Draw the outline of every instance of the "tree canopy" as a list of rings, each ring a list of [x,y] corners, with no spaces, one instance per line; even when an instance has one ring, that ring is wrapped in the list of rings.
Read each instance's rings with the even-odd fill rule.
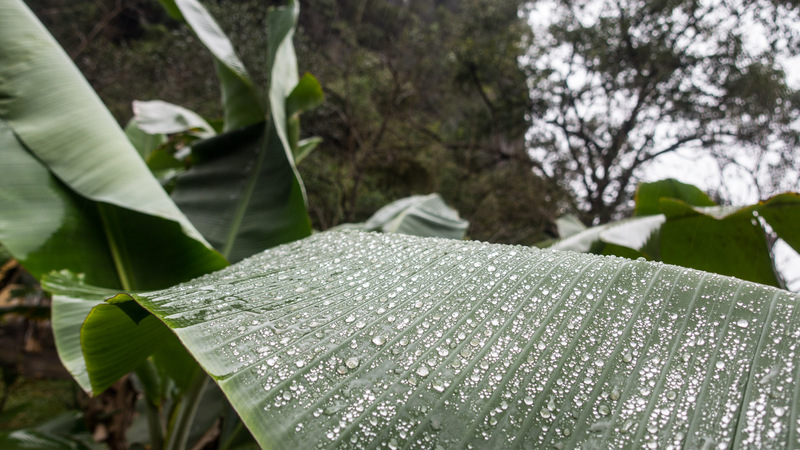
[[[338,223],[364,220],[386,202],[411,194],[425,194],[436,190],[472,224],[468,234],[473,238],[499,242],[530,243],[543,234],[557,212],[560,193],[531,172],[532,165],[524,149],[524,135],[529,125],[525,117],[531,106],[524,75],[517,62],[531,31],[518,12],[523,2],[517,0],[473,1],[395,2],[375,1],[309,2],[301,21],[298,48],[299,59],[319,78],[329,101],[306,121],[309,132],[325,138],[319,149],[300,167],[309,190],[312,218],[322,229]]]
[[[585,1],[536,1],[530,16],[538,25],[528,58],[529,81],[534,103],[529,141],[537,172],[572,189],[588,222],[605,223],[628,205],[641,168],[665,154],[683,150],[711,152],[723,166],[737,163],[749,171],[764,196],[797,181],[785,172],[791,169],[798,150],[798,90],[789,86],[780,59],[797,53],[798,9],[793,3],[762,1],[725,2],[717,1],[683,1],[593,0]]]

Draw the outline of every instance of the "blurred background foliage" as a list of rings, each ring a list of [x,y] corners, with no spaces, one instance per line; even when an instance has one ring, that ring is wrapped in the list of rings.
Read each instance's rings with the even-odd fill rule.
[[[310,216],[316,229],[323,230],[345,222],[362,222],[385,204],[406,196],[437,192],[471,224],[468,237],[493,242],[532,244],[554,235],[554,218],[569,205],[567,190],[531,174],[532,164],[525,151],[526,115],[531,108],[525,73],[517,62],[531,31],[519,13],[523,2],[507,0],[431,1],[344,1],[320,0],[303,2],[299,28],[295,41],[301,72],[312,72],[322,85],[327,102],[303,118],[303,134],[320,136],[325,140],[299,167],[308,192]],[[77,64],[121,124],[131,119],[131,101],[159,99],[182,105],[212,119],[221,116],[215,75],[207,73],[212,59],[186,28],[169,18],[157,2],[151,0],[99,1],[32,0],[28,3]],[[266,34],[257,31],[266,28],[266,4],[277,5],[283,2],[247,0],[205,2],[235,45],[257,86],[267,86]]]

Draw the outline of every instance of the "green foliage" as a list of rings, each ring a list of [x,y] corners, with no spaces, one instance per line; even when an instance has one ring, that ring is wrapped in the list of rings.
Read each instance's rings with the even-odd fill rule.
[[[321,93],[312,76],[299,86],[290,42],[298,11],[297,5],[276,11],[272,36],[276,50],[271,59],[276,67],[270,94],[270,116],[254,108],[260,98],[225,37],[202,6],[192,0],[177,0],[175,5],[215,56],[223,86],[226,120],[222,135],[196,113],[164,102],[138,103],[137,119],[126,131],[139,148],[134,148],[52,38],[21,2],[4,3],[0,47],[0,132],[5,176],[0,204],[11,212],[0,219],[0,239],[8,250],[38,277],[52,270],[66,270],[44,281],[53,296],[53,326],[58,349],[65,365],[84,389],[98,394],[133,369],[147,397],[151,445],[184,448],[208,378],[163,324],[152,316],[104,302],[113,292],[153,289],[167,286],[224,267],[228,261],[206,243],[189,219],[230,259],[237,260],[268,247],[311,234],[302,188],[292,160],[299,128],[298,113],[321,101]],[[141,158],[146,157],[151,170],[175,169],[173,193],[183,213],[158,184]],[[192,144],[191,166],[184,170],[173,152],[187,143]],[[235,412],[226,417],[226,434],[219,439],[238,441]],[[93,358],[95,351],[107,351],[112,345],[117,358]],[[62,278],[74,283],[90,282],[79,290],[63,288]],[[285,117],[285,102],[294,91],[290,118]],[[134,323],[115,327],[120,315]],[[89,378],[87,372],[105,372],[105,378]],[[289,143],[289,125],[295,132],[295,141]],[[95,318],[92,326],[84,326],[87,315]],[[173,133],[184,133],[181,142],[176,144]],[[100,333],[106,337],[94,342],[91,337]],[[18,41],[20,33],[32,39]],[[202,220],[213,215],[214,223]]]
[[[458,239],[463,239],[470,223],[460,218],[458,212],[448,206],[438,193],[426,195],[412,196],[395,201],[381,208],[365,222],[356,224],[342,224],[336,228],[341,229],[356,229],[366,231],[377,231],[398,233],[424,237],[438,237]]]
[[[0,206],[6,212],[0,220],[0,242],[30,271],[38,277],[51,270],[68,269],[76,273],[86,273],[88,283],[112,288],[151,289],[165,286],[226,266],[225,259],[212,250],[152,177],[140,157],[81,75],[33,15],[19,2],[3,3],[1,42],[3,47],[0,75],[0,136],[5,176],[1,180]],[[20,40],[22,34],[32,38]]]
[[[637,188],[635,217],[578,231],[571,221],[564,221],[567,230],[560,241],[541,243],[550,248],[635,258],[639,257],[730,276],[778,287],[785,287],[785,283],[775,267],[772,245],[777,238],[782,239],[800,253],[800,237],[795,226],[787,226],[795,219],[800,219],[800,195],[796,193],[780,194],[754,205],[739,207],[718,207],[697,187],[670,179],[652,183],[643,183]],[[766,226],[770,227],[775,236],[768,234]]]
[[[483,446],[641,447],[645,445],[697,447],[709,442],[726,447],[788,447],[796,441],[791,420],[798,408],[793,337],[798,334],[797,295],[756,284],[659,263],[451,240],[434,240],[391,234],[327,232],[266,252],[216,273],[164,291],[117,297],[113,304],[144,307],[171,328],[223,390],[263,448],[331,447],[370,445],[442,447]],[[132,320],[125,314],[116,314],[119,325]],[[111,358],[112,346],[97,358]],[[764,420],[749,421],[755,413]],[[91,316],[86,329],[94,330]]]
[[[217,70],[222,86],[225,117],[222,134],[199,142],[191,142],[191,156],[184,161],[187,167],[184,171],[179,160],[162,152],[154,151],[147,161],[152,170],[166,169],[171,177],[167,179],[174,201],[211,243],[230,261],[237,261],[256,252],[275,245],[304,237],[311,233],[310,222],[306,209],[303,186],[295,167],[295,154],[305,156],[313,147],[313,142],[299,146],[299,114],[316,106],[323,101],[322,91],[314,77],[308,74],[301,79],[297,78],[297,65],[291,41],[299,10],[298,5],[275,10],[271,17],[269,62],[273,70],[269,93],[269,118],[265,112],[260,95],[229,40],[206,9],[195,0],[177,0],[175,4],[181,15],[216,59]],[[211,126],[196,114],[179,107],[161,102],[134,102],[136,126],[152,135],[203,131],[205,136],[216,134]]]
[[[86,88],[56,75],[75,72],[49,41],[48,71],[18,34],[38,34],[35,43],[48,42],[46,33],[20,3],[6,2],[0,9],[0,117],[4,172],[24,174],[0,192],[12,222],[1,222],[2,244],[41,271],[65,268],[87,272],[84,280],[65,271],[48,274],[44,285],[54,293],[54,326],[65,363],[84,387],[98,392],[129,371],[135,370],[151,420],[149,445],[180,449],[196,443],[190,437],[197,411],[225,411],[207,385],[209,373],[262,447],[423,446],[666,446],[787,447],[797,444],[793,419],[797,414],[797,295],[744,281],[651,262],[451,240],[429,240],[391,234],[327,232],[272,249],[227,268],[163,290],[144,292],[224,264],[162,190],[125,137]],[[165,2],[172,17],[184,17],[214,55],[221,81],[226,119],[221,134],[192,144],[192,165],[175,179],[174,196],[202,231],[231,259],[311,232],[293,156],[301,149],[295,113],[318,102],[320,91],[309,77],[299,78],[291,41],[298,5],[278,10],[269,18],[269,101],[264,103],[224,34],[201,4],[191,0]],[[458,77],[478,101],[462,110],[483,126],[471,130],[458,120],[417,124],[382,115],[388,106],[398,109],[407,85],[402,52],[384,60],[375,51],[414,51],[374,40],[376,11],[363,2],[355,16],[363,29],[332,25],[348,44],[362,40],[351,55],[356,75],[362,64],[383,66],[375,98],[351,96],[353,86],[370,87],[368,76],[339,78],[344,94],[332,93],[346,117],[357,109],[384,126],[352,149],[359,177],[363,158],[387,137],[407,130],[434,137],[437,144],[420,159],[456,154],[448,176],[455,180],[476,168],[491,167],[479,180],[511,174],[518,154],[503,136],[503,88],[485,83],[466,46]],[[642,193],[643,212],[658,207],[665,223],[712,219],[752,221],[755,210],[794,246],[798,196],[788,194],[733,212],[691,205],[708,200],[689,187],[669,182]],[[87,243],[81,253],[111,256],[69,266],[64,243],[54,258],[35,265],[41,242],[68,241],[72,232]],[[407,43],[425,43],[426,17],[452,10],[427,6],[396,26]],[[226,412],[220,429],[219,445],[239,442],[234,411]],[[40,434],[24,432],[0,437],[43,444],[64,442]],[[191,266],[172,267],[158,258],[177,252],[185,252]],[[486,10],[486,17],[510,18],[505,4]],[[511,149],[505,165],[488,148]],[[462,30],[492,30],[478,22],[464,21]],[[499,195],[481,200],[500,210]],[[379,102],[382,87],[390,87],[387,103]],[[375,151],[367,156],[381,160],[392,153]],[[491,6],[489,2],[470,2],[462,8]],[[91,171],[101,157],[106,172]],[[415,96],[420,112],[431,107]],[[436,73],[435,63],[418,74]],[[145,278],[138,270],[161,271]],[[358,193],[358,176],[348,194]],[[144,152],[153,144],[139,140]]]
[[[407,2],[314,1],[301,19],[297,45],[301,63],[317,75],[327,95],[327,101],[309,117],[310,131],[324,138],[320,151],[307,158],[300,169],[308,186],[310,211],[316,228],[326,229],[343,222],[363,222],[381,206],[408,196],[437,192],[470,222],[470,238],[499,242],[532,243],[542,239],[564,196],[530,173],[530,162],[524,150],[524,135],[528,126],[525,116],[530,107],[524,74],[516,63],[529,30],[517,12],[522,2],[513,0],[493,1],[463,1]]]

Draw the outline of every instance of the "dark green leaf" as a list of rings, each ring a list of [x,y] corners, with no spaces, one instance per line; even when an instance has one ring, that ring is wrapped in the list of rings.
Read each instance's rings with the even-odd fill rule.
[[[681,201],[672,199],[661,199],[661,207],[668,219],[660,230],[661,248],[661,258],[664,262],[737,277],[743,279],[773,286],[781,287],[781,283],[774,270],[766,233],[755,219],[750,208],[695,208]]]
[[[667,179],[649,183],[641,183],[637,188],[635,197],[636,205],[633,216],[653,215],[661,213],[659,202],[660,198],[670,198],[680,200],[690,205],[699,206],[715,206],[716,204],[701,190],[695,186],[678,181],[674,179]]]
[[[229,132],[196,144],[193,148],[193,167],[180,176],[173,191],[174,200],[214,247],[233,262],[269,247],[308,236],[312,230],[299,183],[274,130],[267,124],[263,123]]]
[[[124,375],[138,367],[146,359],[165,341],[172,337],[170,332],[159,320],[143,311],[131,298],[125,295],[121,295],[113,299],[120,304],[105,303],[94,306],[81,329],[81,344],[93,392],[98,393],[103,391]],[[142,311],[135,318],[142,318],[137,322],[131,318],[130,310]]]
[[[315,108],[324,102],[324,96],[321,85],[311,74],[306,73],[299,81],[286,99],[286,113],[287,117],[291,117],[295,115]]]
[[[800,215],[800,194],[796,193],[784,193],[773,197],[759,204],[756,210],[760,216],[764,218],[777,235],[793,248],[796,252],[800,253]]]

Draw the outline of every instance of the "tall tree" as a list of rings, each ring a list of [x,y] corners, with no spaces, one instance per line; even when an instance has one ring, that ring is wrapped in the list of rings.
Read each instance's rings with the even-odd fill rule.
[[[525,51],[525,38],[531,31],[518,12],[523,2],[518,0],[420,1],[360,0],[338,1],[305,1],[298,46],[299,61],[319,78],[328,99],[325,104],[304,122],[304,130],[324,137],[324,142],[300,167],[309,193],[312,218],[321,229],[343,222],[363,220],[382,205],[400,197],[437,191],[471,223],[470,238],[503,242],[531,243],[542,237],[555,216],[560,195],[531,171],[533,166],[524,149],[524,135],[529,126],[525,116],[531,107],[524,74],[516,61]]]
[[[667,153],[708,151],[723,165],[738,164],[752,173],[764,196],[778,187],[796,189],[796,175],[787,174],[798,154],[798,118],[800,99],[797,90],[788,86],[780,58],[798,54],[799,9],[796,3],[764,0],[719,1],[715,0],[589,0],[537,2],[530,11],[536,34],[528,59],[532,97],[535,104],[529,142],[537,173],[560,182],[575,193],[587,222],[604,223],[628,207],[641,169]]]

